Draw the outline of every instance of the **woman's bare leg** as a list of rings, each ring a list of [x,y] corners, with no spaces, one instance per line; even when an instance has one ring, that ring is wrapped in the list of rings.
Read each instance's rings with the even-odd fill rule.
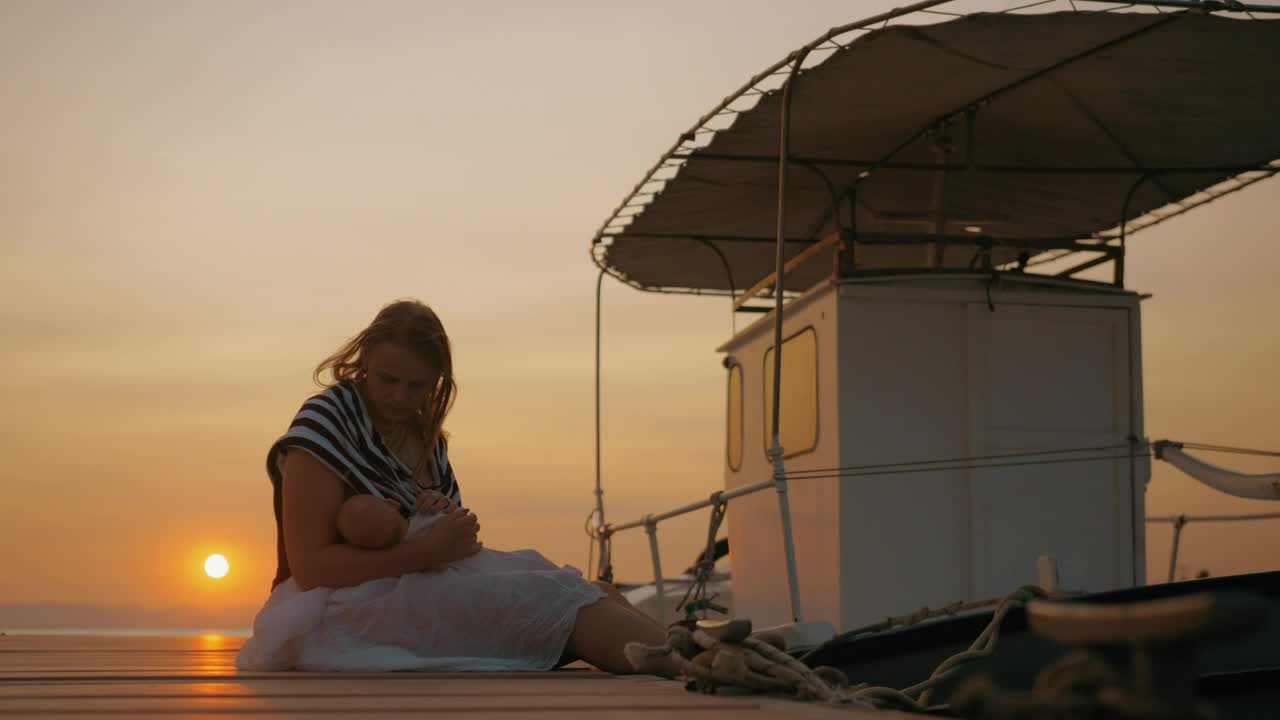
[[[653,617],[633,605],[613,584],[603,581],[591,581],[596,587],[605,592],[608,597],[624,607],[629,609],[639,614],[650,621],[654,621]]]
[[[604,592],[611,598],[625,605],[630,605],[630,603],[620,591],[611,583],[600,580],[590,582]]]
[[[572,655],[591,664],[604,671],[616,674],[629,674],[637,672],[626,658],[623,649],[628,642],[640,642],[653,647],[666,644],[666,630],[655,621],[627,604],[607,597],[580,609],[566,649]],[[649,672],[673,678],[680,670],[673,660],[653,658]]]

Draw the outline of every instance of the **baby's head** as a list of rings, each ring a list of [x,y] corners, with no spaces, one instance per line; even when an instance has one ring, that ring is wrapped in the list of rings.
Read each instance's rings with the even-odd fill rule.
[[[403,540],[408,528],[408,521],[400,513],[394,501],[365,494],[353,496],[344,502],[338,515],[337,521],[339,531],[348,544],[368,549],[382,549],[396,544]]]

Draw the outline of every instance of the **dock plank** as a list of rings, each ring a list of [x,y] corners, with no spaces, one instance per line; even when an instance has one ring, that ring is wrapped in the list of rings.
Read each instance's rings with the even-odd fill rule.
[[[219,636],[187,637],[108,637],[0,635],[0,718],[37,717],[43,720],[139,717],[173,720],[185,718],[359,718],[399,720],[412,716],[507,720],[520,717],[601,718],[605,720],[653,719],[655,713],[673,713],[682,718],[753,720],[842,718],[890,720],[905,714],[854,710],[759,695],[707,695],[687,692],[681,683],[648,676],[613,676],[585,667],[542,673],[241,673],[233,666],[243,638]]]

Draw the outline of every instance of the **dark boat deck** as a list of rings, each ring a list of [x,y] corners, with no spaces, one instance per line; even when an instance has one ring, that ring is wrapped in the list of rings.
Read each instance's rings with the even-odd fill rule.
[[[586,668],[540,673],[241,673],[233,665],[243,638],[219,636],[189,637],[110,637],[12,635],[0,637],[0,717],[78,718],[285,718],[324,717],[395,718],[464,715],[469,718],[513,718],[521,716],[618,719],[653,718],[658,714],[674,714],[679,717],[760,720],[779,718],[906,718],[904,714],[856,710],[754,695],[716,696],[687,692],[681,683],[645,676],[613,676]]]

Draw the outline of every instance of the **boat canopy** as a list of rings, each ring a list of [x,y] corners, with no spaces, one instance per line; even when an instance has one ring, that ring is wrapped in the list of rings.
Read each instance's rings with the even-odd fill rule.
[[[830,245],[786,276],[784,290],[800,291],[831,275],[840,261],[846,275],[964,271],[1023,270],[1072,253],[1094,253],[1063,276],[1112,260],[1121,286],[1124,236],[1280,171],[1280,21],[1191,12],[1079,12],[973,14],[934,24],[865,27],[853,38],[829,34],[760,75],[682,136],[606,222],[592,241],[593,256],[602,269],[641,289],[675,292],[737,293],[773,272],[778,229],[781,86],[761,90],[770,76],[785,78],[794,63],[827,55],[802,68],[792,81],[785,233],[787,258],[825,239]]]

